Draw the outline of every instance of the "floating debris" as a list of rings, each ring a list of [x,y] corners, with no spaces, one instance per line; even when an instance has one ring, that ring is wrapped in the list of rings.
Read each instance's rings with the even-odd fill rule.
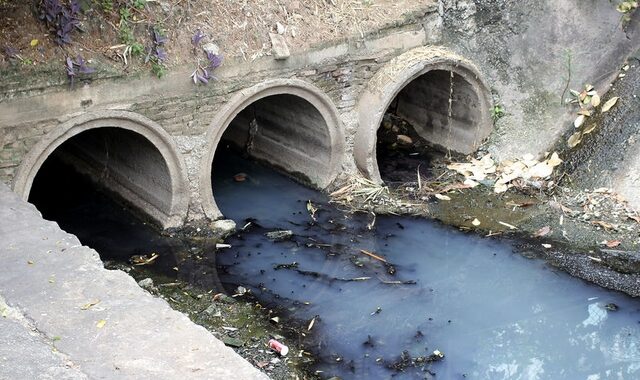
[[[291,262],[293,263],[285,264],[278,264],[273,267],[274,270],[287,269],[296,269],[299,267],[299,263],[295,262]]]
[[[360,250],[361,253],[366,255],[370,257],[385,263],[387,263],[387,260],[382,257],[368,251],[364,250]]]
[[[239,173],[235,175],[234,174],[233,178],[235,182],[244,182],[247,178],[247,174],[245,173]]]
[[[271,240],[276,241],[281,241],[289,239],[293,236],[293,232],[290,230],[276,230],[278,231],[273,231],[265,233],[265,236]]]
[[[311,331],[311,330],[313,327],[315,323],[319,316],[317,315],[313,317],[308,326],[307,331]]]
[[[619,310],[619,306],[614,303],[609,303],[605,305],[605,309],[607,309],[609,311],[617,311]]]
[[[156,253],[152,253],[149,257],[149,255],[135,255],[130,257],[129,261],[132,265],[139,266],[152,264],[159,256],[160,255]]]
[[[306,207],[309,214],[309,215],[314,222],[318,221],[317,220],[316,214],[318,210],[313,204],[311,201],[312,200],[308,200]]]

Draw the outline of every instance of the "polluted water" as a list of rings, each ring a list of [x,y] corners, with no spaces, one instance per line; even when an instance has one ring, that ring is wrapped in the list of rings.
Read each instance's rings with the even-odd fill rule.
[[[372,228],[372,215],[343,213],[331,205],[326,197],[256,163],[233,159],[216,166],[213,186],[216,200],[223,213],[245,229],[226,241],[233,247],[217,253],[218,275],[230,291],[240,285],[250,290],[263,304],[280,310],[285,320],[296,321],[305,333],[304,345],[319,359],[315,369],[321,378],[364,379],[618,379],[640,379],[640,302],[627,296],[595,286],[557,271],[541,261],[519,255],[517,242],[484,238],[424,219],[378,216]],[[237,183],[232,176],[240,171],[246,175],[245,180]],[[278,239],[270,232],[289,231]]]
[[[133,255],[157,252],[161,255],[149,268],[185,279],[202,287],[224,286],[230,295],[240,287],[247,290],[268,309],[272,309],[279,324],[296,325],[301,333],[298,343],[279,338],[279,342],[290,347],[300,343],[317,359],[312,371],[321,378],[362,379],[640,379],[640,302],[620,293],[609,291],[559,272],[541,261],[521,256],[518,241],[485,238],[423,219],[378,216],[373,224],[372,214],[343,212],[329,203],[325,195],[305,187],[260,164],[226,153],[215,161],[212,184],[216,201],[225,216],[237,222],[238,231],[224,242],[232,247],[211,251],[195,266],[171,253],[188,251],[193,248],[179,239],[162,236],[118,206],[88,195],[93,192],[70,180],[60,181],[58,172],[48,187],[46,175],[32,198],[47,218],[54,219],[64,228],[78,235],[83,243],[95,247],[104,259],[127,261]],[[301,354],[292,349],[287,356]]]

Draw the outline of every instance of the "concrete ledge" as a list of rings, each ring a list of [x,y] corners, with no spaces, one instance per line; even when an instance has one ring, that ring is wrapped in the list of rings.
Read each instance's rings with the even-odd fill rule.
[[[184,315],[171,309],[165,301],[154,297],[139,287],[131,277],[120,271],[106,271],[95,251],[80,244],[77,238],[61,230],[55,223],[43,220],[34,206],[23,201],[5,186],[0,183],[0,265],[3,269],[0,278],[0,295],[11,309],[19,311],[32,325],[41,338],[31,344],[19,345],[16,349],[28,351],[11,366],[40,369],[39,359],[27,353],[52,345],[74,364],[74,370],[59,378],[87,378],[188,379],[269,379],[202,327],[194,324]],[[97,300],[101,302],[84,311],[82,306]],[[10,372],[9,364],[3,363],[0,374]],[[102,328],[97,325],[102,320],[107,321]],[[3,333],[0,341],[11,338]],[[22,334],[19,330],[14,336]]]

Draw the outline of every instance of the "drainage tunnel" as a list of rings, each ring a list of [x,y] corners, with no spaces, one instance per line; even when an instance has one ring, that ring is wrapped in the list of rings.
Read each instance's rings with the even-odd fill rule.
[[[84,131],[66,140],[48,155],[36,174],[31,187],[28,200],[36,206],[46,219],[57,221],[62,229],[77,236],[83,244],[95,249],[108,267],[121,263],[158,259],[153,269],[174,277],[175,272],[172,268],[182,261],[189,249],[181,239],[173,239],[158,233],[157,226],[163,227],[168,219],[163,215],[170,215],[173,202],[171,175],[167,164],[159,149],[143,135],[126,129],[114,127],[101,127]]]
[[[376,156],[381,176],[385,182],[404,182],[414,180],[419,166],[426,170],[434,156],[440,155],[444,152],[470,153],[478,143],[481,118],[481,102],[472,85],[461,76],[446,70],[434,70],[421,75],[406,85],[398,94],[388,108],[381,126],[377,132]]]
[[[56,207],[72,201],[77,192],[74,188],[79,174],[92,183],[95,189],[104,189],[138,209],[153,219],[170,213],[172,200],[171,181],[167,166],[160,152],[144,137],[134,132],[118,128],[110,127],[85,131],[67,140],[50,154],[35,176],[29,197],[29,201],[35,204],[46,218],[50,212],[56,213]]]
[[[329,135],[325,121],[319,111],[307,101],[299,97],[292,95],[283,94],[266,97],[255,102],[240,112],[232,121],[222,137],[222,141],[229,143],[249,156],[267,162],[273,166],[291,175],[305,184],[318,186],[319,176],[328,171],[331,149]]]
[[[304,184],[315,188],[322,189],[329,185],[338,173],[341,166],[344,144],[339,125],[338,114],[331,102],[320,90],[304,82],[295,80],[276,80],[260,84],[236,94],[214,122],[210,137],[211,166],[202,183],[209,183],[208,189],[203,189],[205,210],[211,218],[219,218],[222,214],[214,198],[224,181],[232,180],[234,173],[230,166],[240,170],[241,166],[231,165],[234,161],[256,161],[269,166]]]
[[[482,80],[478,71],[471,62],[440,47],[422,47],[410,51],[395,58],[378,71],[370,81],[359,102],[359,124],[354,143],[354,155],[358,166],[367,176],[376,181],[395,182],[415,181],[418,165],[426,171],[432,159],[445,153],[469,154],[475,151],[492,130],[490,114],[491,97],[488,88]]]

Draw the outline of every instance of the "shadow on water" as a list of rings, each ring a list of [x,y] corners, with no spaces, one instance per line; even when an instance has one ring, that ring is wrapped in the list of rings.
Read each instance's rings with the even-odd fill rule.
[[[320,359],[315,369],[325,378],[337,375],[344,379],[418,379],[435,377],[441,379],[640,379],[640,303],[634,299],[586,283],[555,271],[540,261],[525,258],[516,253],[514,242],[481,238],[426,220],[380,216],[370,231],[371,215],[364,214],[347,215],[329,204],[325,195],[303,187],[257,163],[226,151],[215,159],[213,188],[216,200],[224,214],[246,228],[227,240],[233,247],[195,259],[204,249],[184,241],[159,234],[80,177],[60,178],[61,173],[73,173],[57,161],[48,162],[39,175],[31,198],[47,218],[53,219],[100,253],[103,259],[127,260],[133,254],[162,253],[154,268],[165,275],[179,276],[191,283],[212,289],[219,279],[230,292],[240,285],[249,288],[262,303],[281,312],[282,323],[299,325],[306,334],[300,341]],[[291,230],[293,236],[274,242],[264,234],[278,230]],[[444,360],[431,362],[434,349],[446,354]],[[307,207],[308,200],[318,210],[313,221]],[[237,183],[232,177],[242,171],[247,179]],[[380,256],[374,258],[361,250]]]
[[[541,261],[527,259],[517,254],[514,242],[488,239],[458,231],[431,221],[396,217],[378,217],[373,231],[366,228],[371,221],[369,214],[347,215],[328,204],[325,196],[301,186],[254,163],[231,159],[220,168],[222,174],[215,176],[214,193],[223,213],[243,226],[249,219],[260,228],[250,228],[228,241],[233,247],[217,254],[221,280],[231,288],[239,284],[249,287],[261,302],[282,307],[290,317],[306,327],[313,320],[313,327],[304,343],[321,359],[317,369],[327,378],[336,375],[345,379],[424,378],[527,379],[628,379],[640,377],[640,302],[620,294],[602,289],[553,270]],[[264,233],[275,230],[292,230],[293,237],[273,243]],[[309,199],[318,210],[316,223],[311,219],[306,206]],[[446,355],[444,360],[431,363],[428,358],[437,349]],[[231,178],[238,172],[247,173],[247,181],[237,183]],[[373,252],[385,259],[387,264],[360,251]]]

